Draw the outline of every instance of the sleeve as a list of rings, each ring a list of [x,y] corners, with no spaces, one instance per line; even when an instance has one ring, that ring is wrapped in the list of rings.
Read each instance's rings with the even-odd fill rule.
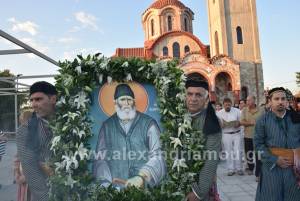
[[[145,165],[140,169],[139,174],[144,175],[146,175],[148,179],[147,181],[150,186],[154,186],[158,184],[164,177],[166,173],[166,167],[165,160],[162,153],[161,149],[160,138],[160,131],[157,124],[156,123],[152,123],[149,127],[147,134],[148,140],[149,151],[148,154],[148,159],[149,159]]]
[[[221,149],[221,141],[222,137],[221,132],[217,134],[207,135],[206,147],[205,156],[206,160],[199,174],[199,179],[198,183],[193,183],[192,186],[192,190],[200,200],[208,199],[209,191],[215,180],[217,167],[219,159],[219,153]]]
[[[93,174],[96,179],[104,186],[109,186],[112,182],[112,178],[110,170],[108,165],[106,161],[105,162],[105,157],[107,152],[105,139],[104,134],[104,125],[103,125],[100,130],[98,138],[97,145],[94,156],[95,156],[94,162],[93,165]]]
[[[259,157],[261,157],[262,161],[262,162],[266,162],[273,163],[275,166],[277,159],[278,161],[278,157],[271,154],[266,144],[267,135],[265,131],[265,121],[266,115],[267,114],[263,115],[257,120],[255,127],[254,142],[255,148],[258,153]]]
[[[16,137],[17,147],[17,154],[19,158],[23,168],[23,172],[31,192],[32,196],[34,200],[44,201],[48,200],[48,192],[49,190],[47,186],[47,177],[42,171],[40,167],[34,152],[30,149],[28,149],[26,142],[26,138],[28,133],[27,131],[27,127],[23,126],[22,126],[18,129]]]
[[[241,115],[240,120],[243,121],[247,121],[246,116],[246,112],[245,108],[241,111]]]
[[[237,113],[237,121],[240,121],[241,119],[241,111],[238,109],[236,109]]]

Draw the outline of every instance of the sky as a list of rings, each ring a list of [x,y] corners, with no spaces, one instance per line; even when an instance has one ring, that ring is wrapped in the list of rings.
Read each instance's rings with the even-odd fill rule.
[[[37,49],[57,61],[73,59],[78,54],[86,55],[100,52],[107,56],[113,55],[116,48],[137,47],[143,47],[144,39],[144,34],[141,21],[141,15],[155,0],[40,0],[2,0],[0,10],[0,29]],[[295,83],[295,72],[300,72],[300,38],[300,28],[299,24],[300,18],[300,1],[296,0],[281,1],[277,0],[256,0],[259,27],[260,43],[264,74],[265,87],[285,86],[295,92],[300,90]],[[32,75],[38,75],[57,74],[58,67],[42,59],[31,54],[24,54],[20,55],[10,55],[0,56],[0,70],[9,69],[13,74]],[[181,0],[185,5],[192,9],[195,14],[195,18],[193,22],[194,33],[204,44],[209,45],[209,37],[206,0]],[[14,49],[19,47],[0,37],[0,50]],[[24,80],[25,83],[31,83],[36,80]]]

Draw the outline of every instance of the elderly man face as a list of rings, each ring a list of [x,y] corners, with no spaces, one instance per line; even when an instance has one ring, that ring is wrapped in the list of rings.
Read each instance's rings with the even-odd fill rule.
[[[248,107],[252,107],[255,106],[255,98],[252,96],[248,96],[247,99],[247,105]]]
[[[130,96],[121,96],[115,100],[115,106],[117,113],[118,117],[122,120],[130,120],[134,118],[135,116],[135,103],[134,99]]]
[[[123,96],[119,97],[116,101],[117,106],[118,105],[120,109],[126,111],[131,111],[129,110],[133,109],[134,103],[134,99],[132,97],[128,96]]]
[[[200,111],[204,108],[206,103],[208,100],[208,91],[205,89],[201,87],[189,87],[187,88],[186,97],[186,102],[188,111],[193,114],[194,113],[196,113]]]

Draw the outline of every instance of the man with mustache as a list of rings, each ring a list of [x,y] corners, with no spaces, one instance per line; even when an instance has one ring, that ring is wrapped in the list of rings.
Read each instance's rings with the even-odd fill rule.
[[[118,183],[123,185],[116,185],[120,187],[128,186],[143,187],[146,185],[152,186],[156,185],[161,181],[165,174],[165,162],[161,152],[160,137],[160,130],[155,120],[151,117],[136,110],[135,105],[135,96],[129,85],[125,84],[119,84],[116,88],[114,96],[115,108],[116,112],[108,119],[104,122],[100,130],[96,149],[96,153],[104,153],[103,158],[96,158],[93,169],[93,173],[103,186],[107,186],[113,183]]]
[[[271,106],[271,110],[262,115],[257,121],[255,127],[254,143],[256,149],[261,155],[262,162],[261,173],[261,177],[257,188],[256,201],[300,201],[300,192],[299,188],[300,184],[299,167],[300,156],[299,152],[300,144],[300,117],[293,111],[286,110],[286,105],[287,99],[286,90],[281,87],[270,89],[269,94],[268,94]]]

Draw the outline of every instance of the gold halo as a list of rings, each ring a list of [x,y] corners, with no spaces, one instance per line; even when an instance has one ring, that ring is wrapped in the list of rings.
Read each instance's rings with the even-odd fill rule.
[[[99,91],[98,98],[98,102],[100,107],[104,113],[108,116],[110,116],[115,113],[114,96],[116,86],[121,83],[114,82],[109,84],[108,83],[104,84]],[[125,83],[129,85],[133,92],[135,97],[135,105],[137,110],[143,113],[147,110],[149,102],[148,97],[147,91],[145,89],[142,85],[136,82],[132,82],[128,83]]]

